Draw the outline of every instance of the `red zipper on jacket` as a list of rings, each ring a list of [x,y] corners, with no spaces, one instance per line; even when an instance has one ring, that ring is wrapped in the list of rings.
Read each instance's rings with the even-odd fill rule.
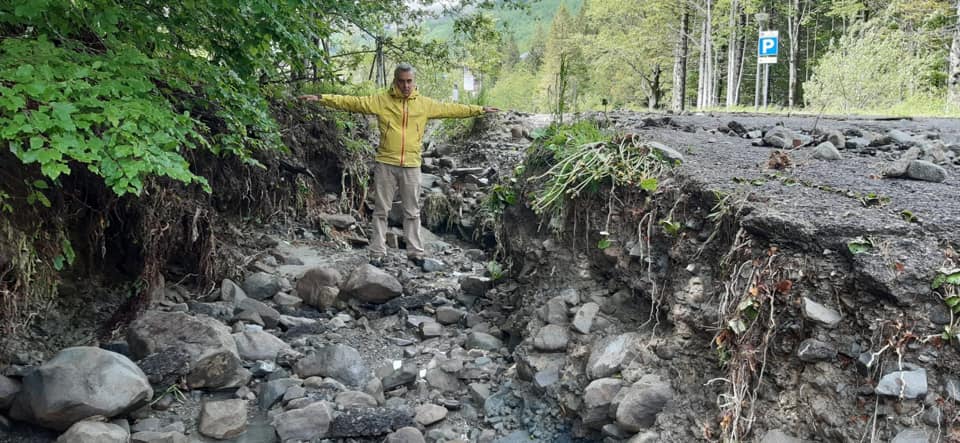
[[[408,111],[407,110],[407,101],[406,97],[403,101],[402,121],[401,136],[401,148],[400,165],[402,168],[404,163],[405,149],[405,134],[407,126]]]

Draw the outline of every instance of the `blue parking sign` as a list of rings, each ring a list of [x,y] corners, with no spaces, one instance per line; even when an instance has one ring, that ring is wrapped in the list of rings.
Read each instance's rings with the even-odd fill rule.
[[[778,49],[779,45],[778,38],[778,31],[762,31],[759,36],[758,43],[758,56],[765,57],[774,57],[778,55]]]

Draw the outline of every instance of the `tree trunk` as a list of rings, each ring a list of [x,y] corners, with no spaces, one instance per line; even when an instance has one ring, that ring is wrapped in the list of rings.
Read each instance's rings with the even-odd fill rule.
[[[714,53],[712,41],[712,6],[713,0],[705,0],[705,14],[703,23],[701,40],[702,44],[701,49],[701,54],[702,68],[700,71],[700,87],[698,90],[698,108],[710,107],[715,105],[714,80],[715,82],[714,63]]]
[[[952,41],[949,56],[948,89],[947,106],[954,109],[960,108],[960,18],[958,18],[953,31]],[[957,11],[960,15],[960,0],[957,0]]]
[[[739,45],[739,50],[737,54],[737,59],[736,63],[737,67],[737,71],[736,80],[734,84],[734,105],[738,105],[740,100],[740,94],[742,83],[744,70],[746,45],[747,43],[746,30],[747,18],[746,14],[740,14],[740,24],[739,26],[741,30]]]
[[[789,45],[788,52],[789,72],[788,95],[788,107],[792,109],[795,105],[797,84],[797,57],[799,45],[798,43],[800,27],[800,24],[804,16],[807,3],[804,1],[804,10],[800,10],[800,0],[791,0],[790,5],[791,10],[787,17],[788,21],[788,29]]]
[[[703,53],[707,55],[704,58],[703,76],[705,77],[704,92],[704,107],[709,107],[717,104],[713,84],[715,77],[713,59],[713,0],[706,0],[706,15],[703,20]]]
[[[673,81],[672,110],[678,112],[684,110],[685,106],[688,45],[687,35],[689,31],[688,27],[689,23],[689,14],[685,7],[681,16],[679,36],[675,49]]]
[[[700,42],[700,50],[698,56],[698,64],[697,71],[698,75],[697,92],[697,99],[696,106],[698,110],[704,107],[705,99],[705,78],[709,78],[709,74],[706,71],[706,63],[705,59],[707,59],[705,48],[706,44],[705,38],[706,34],[704,31],[705,27],[705,22],[701,23]]]
[[[662,71],[661,66],[658,62],[652,70],[650,79],[650,93],[648,99],[648,106],[651,111],[658,109],[663,92],[661,89],[661,79]]]
[[[729,20],[730,34],[727,54],[726,95],[726,107],[730,108],[737,105],[737,83],[738,79],[737,70],[739,65],[737,59],[739,42],[738,35],[739,31],[737,21],[739,5],[738,0],[731,0]]]

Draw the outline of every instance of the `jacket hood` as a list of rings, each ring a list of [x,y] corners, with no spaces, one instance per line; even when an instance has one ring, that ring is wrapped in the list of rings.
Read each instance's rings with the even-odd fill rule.
[[[392,97],[402,99],[403,95],[394,83],[389,89],[389,93]],[[419,95],[419,91],[416,87],[412,92],[408,98],[408,100],[412,100],[417,98]]]

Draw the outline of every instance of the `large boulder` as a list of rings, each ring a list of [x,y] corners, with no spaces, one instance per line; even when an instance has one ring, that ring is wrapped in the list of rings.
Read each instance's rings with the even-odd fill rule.
[[[58,430],[65,430],[79,420],[98,415],[112,417],[127,412],[153,397],[153,391],[144,372],[128,358],[120,354],[94,347],[74,347],[65,349],[23,378],[21,390],[10,411],[11,418]]]
[[[334,305],[337,299],[339,292],[338,288],[342,281],[342,276],[336,269],[330,268],[314,268],[307,271],[298,279],[296,288],[297,294],[307,304],[322,310],[330,307]]]
[[[258,327],[249,327],[242,332],[233,334],[240,357],[244,360],[267,360],[271,361],[275,360],[278,354],[285,351],[292,351],[291,346],[279,338],[268,332],[264,331]]]
[[[918,180],[933,182],[943,182],[947,177],[947,171],[942,167],[931,162],[923,160],[914,160],[909,163],[905,174],[910,178]]]
[[[259,318],[265,328],[274,328],[279,324],[279,320],[281,315],[277,310],[263,302],[249,297],[240,297],[235,302],[235,318],[243,318],[254,313],[257,315],[253,318]]]
[[[584,425],[597,427],[609,422],[608,416],[611,402],[624,385],[622,379],[608,378],[601,378],[591,382],[584,390],[583,397],[583,409],[580,414]]]
[[[792,149],[799,146],[803,141],[791,130],[782,126],[775,126],[767,131],[764,135],[763,140],[767,145],[782,149]]]
[[[653,425],[658,415],[672,398],[674,394],[669,382],[662,380],[656,376],[646,376],[627,389],[627,390],[616,410],[616,422],[621,428],[631,432],[637,432]]]
[[[18,381],[0,374],[0,412],[6,411],[10,406],[21,389],[21,385]]]
[[[360,354],[357,350],[349,346],[340,344],[335,344],[322,347],[315,352],[298,361],[295,366],[296,373],[303,378],[314,376],[320,376],[331,377],[345,384],[355,387],[361,386],[369,379],[369,371]]]
[[[186,351],[190,357],[190,372],[187,377],[187,383],[193,388],[216,388],[227,387],[236,381],[241,364],[235,340],[226,326],[214,319],[202,315],[192,316],[182,313],[176,313],[151,311],[130,325],[127,339],[132,355],[138,359],[167,348],[172,347]]]
[[[402,293],[402,287],[399,281],[394,277],[383,270],[368,264],[364,264],[353,271],[341,289],[345,295],[363,302],[372,303],[384,303],[398,296]]]
[[[126,429],[116,424],[93,421],[79,421],[71,426],[67,431],[60,435],[56,441],[58,443],[127,443],[130,436]]]
[[[202,407],[198,428],[202,435],[218,439],[226,439],[235,437],[243,433],[247,426],[247,417],[246,400],[240,399],[230,399],[226,400],[205,402]]]
[[[282,288],[281,277],[276,275],[263,272],[257,272],[246,277],[242,284],[242,288],[246,295],[257,300],[264,300],[272,297]]]
[[[326,437],[330,429],[333,411],[331,405],[323,400],[299,409],[290,410],[275,416],[271,424],[275,427],[281,441],[298,440],[305,440],[310,441]]]
[[[586,369],[587,375],[591,380],[603,377],[608,377],[620,371],[623,364],[629,361],[630,357],[635,353],[635,346],[637,338],[637,334],[633,333],[627,333],[619,335],[605,338],[598,341],[593,345],[588,360]]]

